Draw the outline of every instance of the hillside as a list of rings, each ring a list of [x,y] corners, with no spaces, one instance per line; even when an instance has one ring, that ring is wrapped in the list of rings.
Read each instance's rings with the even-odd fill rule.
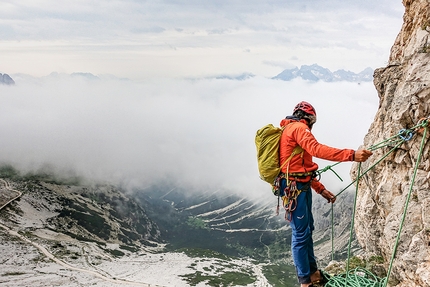
[[[213,282],[210,286],[219,286],[219,282],[229,281],[241,286],[254,282],[268,282],[261,273],[263,266],[258,266],[247,259],[231,258],[219,253],[195,248],[166,253],[157,225],[148,218],[144,209],[134,200],[119,189],[112,186],[81,184],[78,179],[63,181],[56,179],[50,175],[32,175],[20,176],[12,168],[3,168],[0,183],[0,236],[1,240],[0,251],[2,258],[0,280],[0,286],[63,286],[183,286],[196,285],[202,281]]]
[[[0,253],[4,257],[0,279],[1,286],[31,285],[41,287],[46,279],[55,286],[71,286],[75,284],[105,286],[107,281],[112,287],[130,280],[129,284],[172,286],[167,282],[175,282],[175,286],[219,286],[220,282],[232,283],[236,286],[294,286],[294,268],[291,264],[290,253],[290,230],[282,212],[279,216],[275,215],[276,197],[268,197],[268,201],[257,203],[221,191],[204,192],[196,194],[180,188],[166,190],[156,186],[130,193],[109,185],[84,184],[78,179],[60,179],[48,174],[38,175],[20,175],[11,167],[5,167],[1,169],[0,190],[0,207],[12,199],[17,198],[0,210]],[[330,206],[317,198],[315,205],[315,216],[319,217],[315,238],[317,245],[317,252],[322,264],[327,264],[331,257],[330,224]],[[341,198],[335,214],[336,234],[335,259],[345,259],[351,201],[351,196]],[[156,268],[169,269],[170,273],[164,277],[156,276]],[[172,262],[178,262],[173,269]]]

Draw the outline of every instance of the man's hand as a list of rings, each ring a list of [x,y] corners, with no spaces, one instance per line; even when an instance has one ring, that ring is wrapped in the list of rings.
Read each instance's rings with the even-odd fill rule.
[[[371,151],[367,150],[356,150],[354,154],[354,161],[357,162],[363,162],[367,160],[373,153]]]
[[[324,198],[328,200],[328,203],[334,203],[336,200],[336,196],[335,198],[334,194],[327,190],[323,190],[321,193],[321,194]]]

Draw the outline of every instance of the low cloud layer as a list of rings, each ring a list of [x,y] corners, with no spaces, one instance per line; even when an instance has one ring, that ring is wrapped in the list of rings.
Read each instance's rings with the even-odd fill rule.
[[[358,148],[373,119],[379,101],[372,83],[308,83],[301,81],[286,82],[257,77],[243,81],[221,80],[173,80],[161,79],[139,83],[128,81],[111,80],[91,81],[80,78],[62,77],[33,81],[18,81],[14,87],[0,86],[0,130],[2,137],[0,144],[0,162],[12,164],[24,171],[33,171],[49,165],[58,172],[72,172],[90,179],[133,187],[142,187],[168,179],[180,184],[198,189],[221,188],[254,195],[270,189],[258,176],[254,138],[256,130],[267,123],[279,124],[280,120],[290,114],[297,101],[307,100],[317,108],[318,121],[313,130],[319,142],[338,147]],[[329,187],[337,188],[340,184],[327,177]],[[346,164],[340,172],[343,176],[347,176],[350,165]],[[321,162],[321,167],[330,162]]]

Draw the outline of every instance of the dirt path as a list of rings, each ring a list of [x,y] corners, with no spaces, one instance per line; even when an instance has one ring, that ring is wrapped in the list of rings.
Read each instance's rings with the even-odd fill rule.
[[[2,209],[10,203],[20,197],[21,197],[22,193],[19,191],[12,189],[7,181],[0,179],[0,181],[4,184],[5,188],[4,189],[0,189],[0,210]]]
[[[111,278],[94,271],[81,268],[75,267],[57,258],[45,248],[39,244],[29,239],[15,231],[4,225],[0,223],[0,228],[4,229],[7,233],[20,239],[21,240],[30,244],[37,248],[40,252],[53,261],[58,264],[70,270],[86,273],[94,276],[103,280],[104,281],[118,284],[122,284],[134,286],[153,287],[163,287],[160,285],[158,285],[136,282],[119,279]],[[0,211],[2,209],[13,201],[21,197],[22,193],[19,191],[12,189],[7,181],[0,179],[0,181],[4,184],[6,191],[2,189],[2,198],[4,202],[0,201]]]

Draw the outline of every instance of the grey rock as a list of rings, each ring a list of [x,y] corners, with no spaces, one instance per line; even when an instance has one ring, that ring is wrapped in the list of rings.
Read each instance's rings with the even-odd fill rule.
[[[424,140],[425,144],[422,157],[419,163],[415,183],[411,189],[412,172],[418,159],[419,149],[423,134],[417,130],[411,140],[406,142],[380,163],[360,181],[357,205],[356,235],[360,244],[367,252],[371,252],[383,257],[387,268],[394,251],[394,246],[409,191],[412,191],[389,282],[391,286],[430,286],[430,181],[430,143],[428,134]],[[364,141],[364,146],[368,147],[396,135],[401,129],[414,127],[421,119],[430,117],[430,55],[426,48],[429,40],[429,33],[421,23],[428,23],[430,4],[427,0],[404,1],[405,11],[403,26],[392,48],[388,66],[374,71],[374,82],[379,98],[379,109]],[[361,167],[364,171],[389,151],[390,147],[376,150],[370,160]],[[351,173],[354,178],[357,172],[356,164]]]

